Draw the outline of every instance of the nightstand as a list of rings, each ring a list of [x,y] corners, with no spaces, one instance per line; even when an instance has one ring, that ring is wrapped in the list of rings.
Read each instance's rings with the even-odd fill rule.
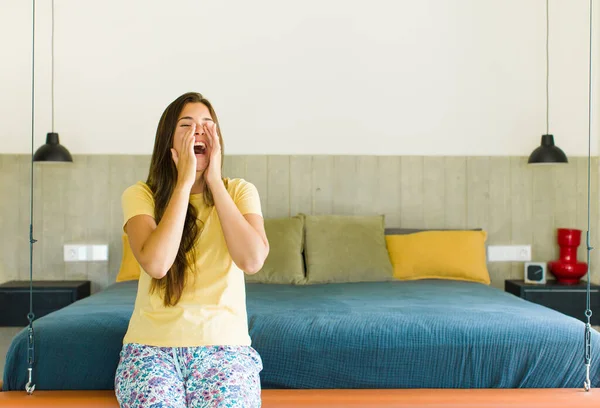
[[[547,281],[547,284],[527,284],[522,280],[505,280],[505,291],[511,293],[528,301],[539,304],[586,322],[585,314],[586,304],[586,294],[587,282],[582,281],[579,285],[565,285],[559,284],[554,280]],[[600,286],[592,284],[590,286],[591,291],[590,300],[592,313],[591,322],[592,325],[600,325]]]
[[[90,281],[68,281],[33,281],[33,311],[36,319],[62,308],[78,300],[86,297],[90,295],[91,286]],[[0,285],[0,326],[17,326],[24,327],[28,325],[27,315],[29,312],[29,289],[30,285],[29,281],[10,281]]]

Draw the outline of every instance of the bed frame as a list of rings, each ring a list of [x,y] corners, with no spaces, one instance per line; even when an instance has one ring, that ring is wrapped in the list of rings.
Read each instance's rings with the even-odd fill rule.
[[[356,390],[350,389],[328,390],[262,390],[262,407],[268,408],[316,407],[320,408],[353,407],[396,407],[400,408],[417,407],[439,408],[443,407],[512,408],[600,408],[600,387],[586,392],[582,389],[566,389],[387,389],[368,389]],[[113,391],[35,391],[32,396],[23,391],[11,391],[9,392],[0,392],[0,405],[4,408],[62,407],[67,408],[81,407],[98,408],[119,408]]]

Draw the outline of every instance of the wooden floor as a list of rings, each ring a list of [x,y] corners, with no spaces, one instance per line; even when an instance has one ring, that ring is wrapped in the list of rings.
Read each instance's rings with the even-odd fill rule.
[[[600,389],[592,389],[589,393],[579,389],[491,389],[469,390],[409,389],[411,390],[264,390],[262,394],[263,408],[317,407],[321,408],[352,407],[398,407],[402,408],[417,407],[439,408],[443,407],[458,408],[468,407],[489,408],[575,408],[600,407]],[[29,407],[60,407],[119,408],[113,391],[36,391],[31,397],[24,392],[0,392],[0,406],[4,408]]]

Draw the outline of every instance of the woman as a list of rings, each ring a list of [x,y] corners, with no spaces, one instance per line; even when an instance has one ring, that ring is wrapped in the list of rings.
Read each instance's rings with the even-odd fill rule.
[[[221,173],[223,156],[222,139],[217,117],[211,103],[198,93],[186,93],[175,100],[165,110],[159,122],[147,182],[137,182],[123,193],[124,229],[127,234],[131,249],[142,269],[133,313],[124,340],[115,380],[115,392],[121,407],[259,407],[261,358],[251,346],[247,322],[244,273],[256,273],[262,266],[269,251],[269,245],[266,237],[258,192],[252,184],[241,179],[223,179]]]

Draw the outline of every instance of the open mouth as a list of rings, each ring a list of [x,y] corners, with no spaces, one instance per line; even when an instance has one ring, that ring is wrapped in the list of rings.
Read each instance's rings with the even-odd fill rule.
[[[206,153],[206,144],[203,142],[197,142],[194,146],[194,153],[198,155],[201,155]]]

